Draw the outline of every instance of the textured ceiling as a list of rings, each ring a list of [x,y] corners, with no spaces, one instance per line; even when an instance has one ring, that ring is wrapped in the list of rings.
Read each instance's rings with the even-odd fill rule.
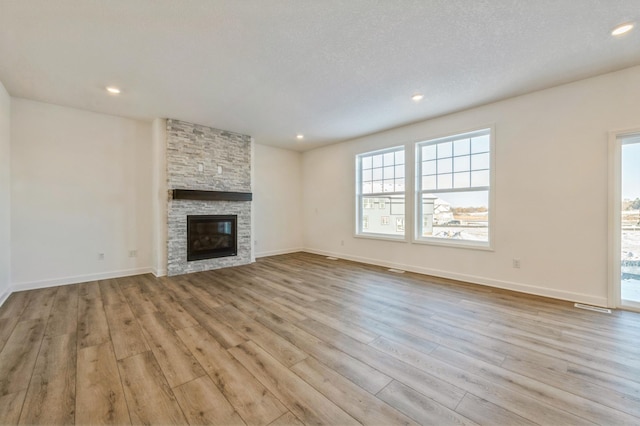
[[[640,64],[640,27],[620,38],[610,37],[610,30],[619,23],[640,20],[640,0],[160,0],[0,0],[0,79],[12,96],[146,120],[165,116],[251,135],[261,144],[304,150],[610,71]],[[106,94],[104,86],[117,85],[124,91],[119,97]],[[420,91],[426,96],[421,103],[411,102],[410,95]],[[303,142],[295,139],[297,132],[306,134]]]

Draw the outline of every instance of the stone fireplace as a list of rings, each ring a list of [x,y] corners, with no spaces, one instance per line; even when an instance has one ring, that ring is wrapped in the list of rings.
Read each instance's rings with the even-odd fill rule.
[[[251,263],[251,137],[172,119],[166,121],[167,156],[167,182],[169,193],[167,208],[167,272],[169,276]]]

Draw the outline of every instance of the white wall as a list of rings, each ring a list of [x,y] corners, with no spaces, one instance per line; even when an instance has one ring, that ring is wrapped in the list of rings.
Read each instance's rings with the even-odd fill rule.
[[[636,99],[640,84],[640,66],[569,84],[308,152],[303,154],[303,206],[305,247],[310,251],[462,280],[599,305],[607,304],[607,140],[609,131],[640,126],[640,104]],[[354,238],[354,208],[355,154],[483,127],[495,123],[495,173],[494,252]],[[512,269],[512,258],[521,258],[521,269]]]
[[[11,171],[10,162],[10,97],[0,81],[0,305],[9,294],[9,287],[11,280],[11,256],[10,243],[11,239],[10,226],[10,173]]]
[[[153,273],[157,276],[163,276],[167,274],[167,199],[168,195],[167,182],[167,165],[166,150],[167,146],[166,133],[166,120],[159,118],[153,121],[152,126],[152,157],[153,161],[152,168],[152,203],[153,219],[152,242],[152,263]]]
[[[301,153],[263,145],[256,143],[254,147],[254,171],[253,208],[255,252],[257,257],[299,251],[303,248],[302,230],[301,192],[302,188]]]
[[[151,127],[148,123],[21,99],[13,98],[11,110],[11,198],[11,261],[12,283],[15,290],[145,272],[151,271],[152,214]],[[129,250],[137,250],[137,258],[129,257]],[[104,253],[104,260],[98,260],[98,253]]]

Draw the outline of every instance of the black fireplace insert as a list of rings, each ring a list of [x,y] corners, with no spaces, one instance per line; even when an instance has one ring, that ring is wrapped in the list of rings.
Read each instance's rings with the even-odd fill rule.
[[[187,215],[187,260],[191,261],[222,257],[237,255],[237,215]]]

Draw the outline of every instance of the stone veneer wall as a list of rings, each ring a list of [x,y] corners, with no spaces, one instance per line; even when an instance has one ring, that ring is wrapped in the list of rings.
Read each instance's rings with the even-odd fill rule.
[[[169,276],[246,264],[251,263],[251,201],[215,201],[173,200],[169,195],[168,208],[167,268]],[[251,192],[251,137],[173,119],[167,119],[167,177],[168,189],[187,189],[240,192]],[[187,214],[214,215],[229,214],[238,216],[238,256],[225,257],[188,262],[186,242]],[[222,173],[218,174],[218,166],[222,167]],[[203,171],[198,170],[201,164]]]

